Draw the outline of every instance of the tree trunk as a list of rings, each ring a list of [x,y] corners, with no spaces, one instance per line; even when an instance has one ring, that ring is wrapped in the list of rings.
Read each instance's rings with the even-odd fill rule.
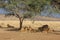
[[[16,14],[19,19],[20,23],[19,26],[21,27],[17,30],[21,30],[22,29],[22,25],[24,18],[19,16],[19,14]]]
[[[20,23],[20,27],[19,30],[23,29],[22,28],[23,20],[23,18],[21,18],[19,19]]]

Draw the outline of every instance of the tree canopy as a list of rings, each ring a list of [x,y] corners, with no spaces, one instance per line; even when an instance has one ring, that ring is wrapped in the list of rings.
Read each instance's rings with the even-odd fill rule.
[[[33,12],[40,13],[42,10],[44,10],[44,8],[46,5],[51,5],[52,0],[0,0],[0,7],[4,7],[7,8],[7,9],[12,10],[14,9],[14,10],[25,9],[29,11],[33,11]],[[25,5],[25,6],[22,6],[22,5]],[[53,0],[54,1],[54,0]],[[20,5],[20,6],[19,6]],[[22,6],[22,7],[21,7]],[[56,9],[55,9],[56,10]]]
[[[3,6],[9,9],[12,9],[16,7],[17,9],[17,5],[23,3],[26,5],[27,9],[32,11],[39,12],[42,10],[43,10],[43,8],[45,5],[50,3],[50,1],[48,0],[7,0],[7,2],[5,1],[4,3],[2,0],[1,6],[3,3]]]

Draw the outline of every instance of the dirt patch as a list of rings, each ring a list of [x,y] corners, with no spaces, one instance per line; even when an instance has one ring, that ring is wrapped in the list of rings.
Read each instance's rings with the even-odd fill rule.
[[[60,32],[56,33],[58,32],[50,33],[49,33],[47,34],[48,33],[38,32],[34,33],[26,32],[14,31],[5,31],[2,29],[0,29],[0,40],[60,40]]]

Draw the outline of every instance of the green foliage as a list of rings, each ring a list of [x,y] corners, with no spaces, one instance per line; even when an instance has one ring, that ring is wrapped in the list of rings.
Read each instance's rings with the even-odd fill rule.
[[[30,13],[32,12],[27,13],[23,14],[23,17],[26,18],[30,18],[34,15]]]
[[[14,7],[18,5],[16,4],[20,4],[22,2],[28,6],[28,8],[30,11],[39,12],[42,10],[43,10],[44,6],[49,2],[51,1],[48,0],[9,0],[9,4],[5,6],[7,7],[6,8],[12,9]]]
[[[31,8],[29,9],[36,12],[40,12],[47,3],[47,1],[45,0],[26,0],[25,3]]]
[[[3,1],[2,4],[0,5],[1,8],[1,5],[2,5],[2,7],[4,7],[7,8],[7,9],[12,11],[14,9],[15,12],[16,12],[16,9],[19,10],[22,9],[16,5],[23,3],[26,5],[25,9],[27,9],[28,11],[32,11],[36,13],[39,13],[44,10],[44,6],[46,6],[46,5],[50,5],[51,2],[51,0],[8,0],[8,3],[4,3]],[[18,11],[17,12],[18,12]]]

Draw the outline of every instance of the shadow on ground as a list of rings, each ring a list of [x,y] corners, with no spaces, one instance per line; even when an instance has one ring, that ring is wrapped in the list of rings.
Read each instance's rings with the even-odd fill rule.
[[[5,30],[7,31],[19,31],[19,29],[17,28],[12,28],[10,29]]]
[[[60,31],[54,30],[56,31],[52,32],[52,34],[60,35]]]
[[[0,29],[2,29],[4,31],[19,31],[19,28],[11,28],[5,27],[1,27]],[[54,32],[50,32],[47,34],[51,34],[60,35],[60,31],[56,31],[56,29]],[[38,32],[39,32],[39,31],[38,30]],[[35,31],[35,33],[36,33],[36,32]]]
[[[19,31],[19,28],[14,28],[4,27],[0,27],[0,29],[1,29],[5,31]]]

